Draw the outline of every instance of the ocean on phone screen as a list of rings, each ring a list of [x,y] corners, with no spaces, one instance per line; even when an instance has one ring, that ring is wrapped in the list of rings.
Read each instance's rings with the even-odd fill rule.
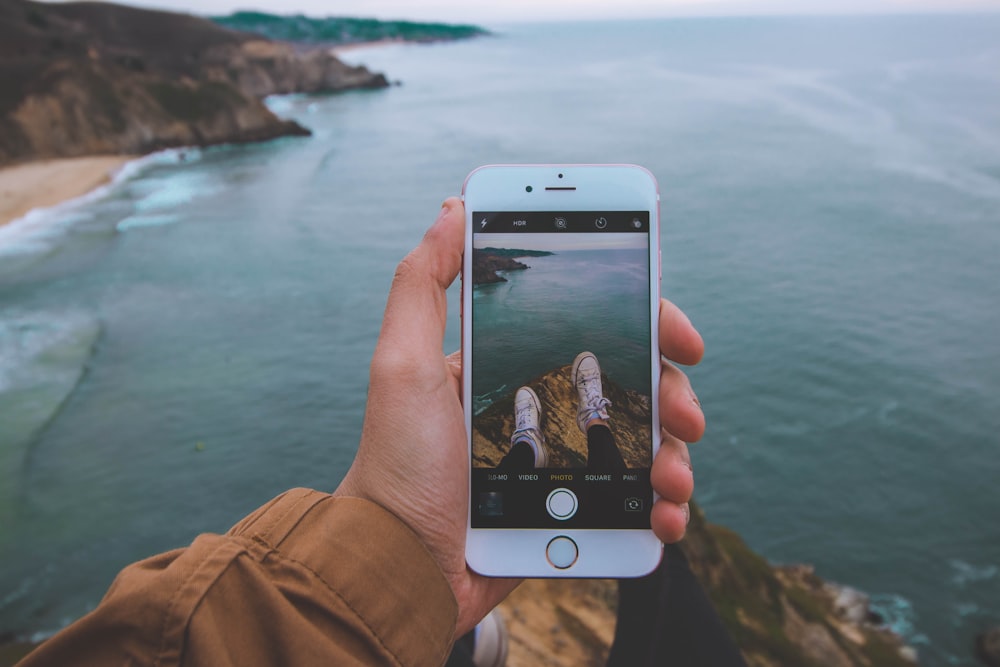
[[[876,608],[919,650],[923,664],[972,665],[971,639],[1000,617],[1000,260],[1000,17],[939,15],[823,18],[732,18],[497,26],[493,37],[449,44],[388,46],[345,53],[403,85],[333,96],[275,98],[271,108],[313,129],[312,138],[160,154],[136,164],[100,193],[71,206],[29,216],[0,232],[0,635],[48,634],[93,608],[124,564],[189,543],[199,532],[220,532],[277,493],[294,486],[334,489],[352,460],[361,430],[370,362],[395,265],[421,238],[447,196],[458,194],[467,172],[484,163],[609,162],[642,164],[658,178],[662,197],[663,294],[683,307],[706,338],[706,360],[689,373],[709,420],[705,438],[691,448],[697,479],[695,495],[710,520],[730,527],[772,562],[812,563],[820,576],[872,593]],[[614,289],[620,277],[582,267],[537,281],[572,253],[524,259],[532,267],[473,293],[492,300],[483,317],[496,335],[498,380],[475,391],[484,404],[517,389],[514,368],[536,364],[510,335],[546,339],[545,307],[570,310],[582,293]],[[598,340],[594,351],[619,383],[635,385],[615,359],[634,339],[618,305],[582,316],[620,341]],[[511,332],[502,299],[538,298],[540,327]],[[450,291],[445,352],[459,349],[458,281]],[[574,350],[551,366],[573,362]]]
[[[543,374],[570,363],[579,352],[590,351],[597,356],[604,374],[622,386],[646,396],[650,395],[649,335],[648,250],[639,248],[611,250],[559,250],[550,255],[519,259],[529,268],[500,272],[505,281],[475,286],[472,296],[475,316],[473,334],[473,393],[476,413],[489,406],[504,387],[516,388]]]

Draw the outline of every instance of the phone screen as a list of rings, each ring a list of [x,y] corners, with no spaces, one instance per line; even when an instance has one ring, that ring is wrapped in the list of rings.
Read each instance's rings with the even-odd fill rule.
[[[472,430],[471,527],[476,528],[511,528],[648,529],[652,497],[649,475],[653,450],[650,296],[651,274],[650,211],[474,211],[472,217]]]

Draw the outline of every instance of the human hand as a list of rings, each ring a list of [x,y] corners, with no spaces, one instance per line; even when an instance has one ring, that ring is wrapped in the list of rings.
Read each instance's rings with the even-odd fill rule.
[[[661,356],[661,371],[659,393],[659,403],[661,427],[661,445],[651,468],[651,484],[660,497],[651,510],[651,527],[659,539],[666,543],[678,542],[684,535],[690,516],[689,502],[694,488],[693,471],[687,443],[699,441],[705,430],[705,419],[699,402],[686,375],[675,364],[695,365],[700,362],[704,352],[703,340],[683,311],[666,299],[661,299],[659,314],[659,341]]]
[[[518,585],[518,580],[483,577],[469,570],[465,562],[469,466],[464,416],[461,401],[461,359],[457,353],[445,357],[442,350],[447,312],[446,290],[462,268],[465,210],[460,200],[453,198],[445,201],[438,218],[419,245],[399,265],[394,278],[371,367],[368,399],[360,446],[355,461],[334,495],[361,497],[385,507],[414,531],[435,559],[450,584],[460,608],[455,637],[461,637]],[[694,484],[685,441],[700,439],[705,421],[685,375],[667,360],[689,364],[698,363],[704,350],[701,338],[680,310],[665,300],[660,307],[660,348],[665,358],[660,383],[660,407],[664,441],[653,463],[651,481],[661,499],[652,507],[651,522],[655,534],[664,541],[680,540],[687,525],[687,506]]]

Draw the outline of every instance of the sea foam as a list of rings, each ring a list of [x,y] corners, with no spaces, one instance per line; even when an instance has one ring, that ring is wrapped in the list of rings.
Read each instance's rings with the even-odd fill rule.
[[[86,312],[27,312],[6,314],[0,321],[0,423],[3,427],[0,431],[0,518],[6,514],[17,490],[26,450],[32,439],[59,411],[82,378],[102,328],[98,317]]]
[[[128,162],[114,172],[109,182],[98,187],[85,194],[50,207],[36,208],[0,228],[0,257],[25,254],[43,254],[53,247],[54,241],[64,233],[66,229],[80,222],[92,218],[86,209],[89,205],[104,199],[151,167],[198,160],[202,154],[199,149],[181,148],[160,151]]]

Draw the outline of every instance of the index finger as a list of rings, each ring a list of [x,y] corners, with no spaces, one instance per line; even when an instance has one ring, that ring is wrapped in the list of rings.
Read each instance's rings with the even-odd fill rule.
[[[379,340],[380,347],[398,351],[414,358],[433,358],[434,353],[440,356],[445,327],[447,306],[446,290],[460,272],[464,245],[464,209],[461,200],[453,197],[445,201],[437,220],[426,233],[420,244],[405,257],[397,268],[389,294]]]
[[[661,299],[659,314],[659,342],[661,354],[669,360],[678,363],[686,365],[694,365],[700,362],[704,353],[704,343],[701,336],[681,309],[667,299]]]

